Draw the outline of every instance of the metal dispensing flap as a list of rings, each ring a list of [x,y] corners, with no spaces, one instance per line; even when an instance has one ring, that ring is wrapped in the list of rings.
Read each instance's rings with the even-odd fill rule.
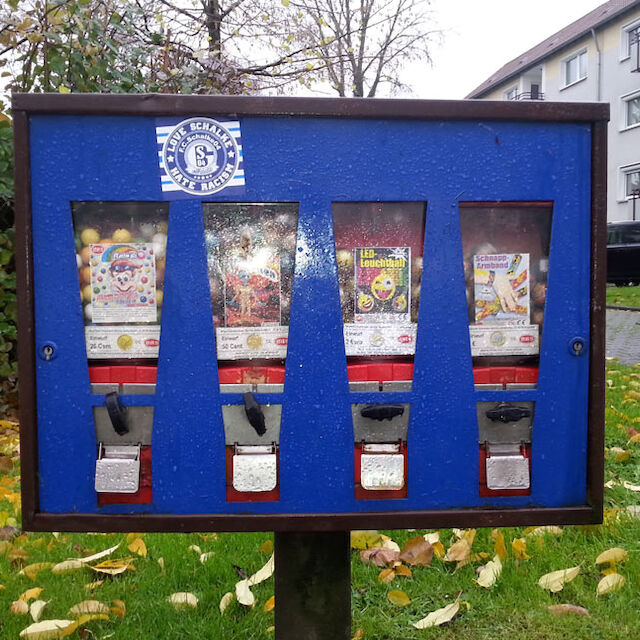
[[[404,456],[400,451],[400,444],[364,444],[361,456],[361,486],[367,490],[395,490],[402,489],[405,483],[404,470]]]
[[[139,490],[140,472],[140,445],[129,446],[125,445],[104,445],[100,443],[98,458],[96,462],[95,487],[96,492],[119,493],[135,493]]]
[[[530,488],[529,460],[523,455],[520,444],[487,444],[487,450],[486,467],[487,487],[492,490],[525,490]]]
[[[354,429],[354,438],[355,442],[375,443],[407,441],[410,407],[408,403],[398,404],[399,405],[377,404],[352,404],[352,414]]]
[[[236,452],[233,457],[233,488],[238,491],[245,492],[262,492],[274,490],[277,485],[277,458],[274,447],[256,446],[244,446],[236,448]]]

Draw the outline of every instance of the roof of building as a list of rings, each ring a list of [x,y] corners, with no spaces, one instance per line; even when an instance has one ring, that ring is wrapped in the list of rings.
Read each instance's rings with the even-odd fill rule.
[[[469,94],[466,98],[478,98],[488,91],[510,78],[517,75],[545,58],[584,36],[594,29],[619,16],[635,6],[640,6],[640,0],[610,0],[567,26],[503,66]]]

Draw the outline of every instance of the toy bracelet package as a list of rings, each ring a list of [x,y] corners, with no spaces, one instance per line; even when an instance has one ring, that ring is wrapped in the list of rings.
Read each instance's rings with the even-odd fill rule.
[[[474,282],[474,314],[475,324],[470,327],[472,355],[497,355],[501,354],[518,355],[536,354],[538,349],[538,327],[530,322],[530,266],[529,253],[514,254],[504,254],[482,254],[473,256]]]

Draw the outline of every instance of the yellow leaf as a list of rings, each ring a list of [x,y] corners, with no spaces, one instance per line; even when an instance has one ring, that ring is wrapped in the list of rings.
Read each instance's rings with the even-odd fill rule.
[[[226,592],[222,598],[219,605],[220,613],[223,614],[226,609],[229,605],[235,598],[235,594],[231,592]]]
[[[281,2],[284,7],[288,7],[290,4],[290,0],[281,0]]]
[[[129,551],[143,557],[147,557],[147,550],[145,542],[140,538],[136,538],[132,543],[128,545]]]
[[[605,576],[601,579],[597,586],[597,596],[605,595],[614,591],[621,589],[626,582],[625,577],[617,573],[613,573]]]
[[[640,442],[640,433],[633,435],[629,440],[630,443],[635,443],[633,444]]]
[[[350,538],[352,549],[366,549],[372,547],[379,546],[381,542],[381,537],[378,531],[355,530],[357,531],[351,531]]]
[[[412,577],[412,572],[410,568],[405,565],[400,564],[394,568],[396,575],[403,576],[410,578]]]
[[[555,526],[537,526],[528,531],[528,533],[525,529],[525,537],[541,537],[547,535],[551,535],[560,536],[564,533],[561,527]]]
[[[498,529],[494,529],[491,534],[494,541],[494,551],[499,557],[501,561],[506,560],[508,554],[506,548],[504,536],[502,532]]]
[[[37,587],[26,590],[19,598],[21,600],[27,602],[32,599],[37,599],[44,589]]]
[[[625,562],[628,558],[628,554],[625,549],[619,548],[611,548],[601,553],[596,559],[595,564],[597,565],[608,562]]]
[[[67,87],[64,85],[60,85],[58,88],[59,93],[67,94],[71,93],[71,90]]]
[[[41,600],[35,600],[29,607],[29,612],[34,622],[38,622],[42,613],[42,611],[48,602]]]
[[[163,557],[159,557],[157,561],[161,569],[161,572],[164,573],[165,569],[165,564],[164,559]]]
[[[25,600],[19,599],[12,603],[10,608],[10,612],[15,615],[23,615],[28,613],[29,607],[28,603]]]
[[[501,573],[502,569],[502,564],[499,556],[497,554],[493,559],[483,566],[476,581],[479,586],[486,588],[490,588],[494,585]]]
[[[516,559],[521,560],[526,560],[530,558],[530,556],[526,554],[526,540],[523,538],[516,538],[511,542],[513,552]]]
[[[139,533],[128,533],[126,536],[126,540],[127,544],[131,543],[132,542],[138,538],[140,538],[145,534]]]
[[[378,581],[389,584],[395,577],[396,574],[393,568],[388,568],[381,571],[378,576]]]
[[[460,605],[458,599],[455,602],[430,613],[424,618],[411,625],[417,629],[421,629],[438,626],[450,622],[458,612]]]
[[[18,547],[12,546],[9,551],[7,556],[10,561],[23,560],[28,559],[29,554],[26,550]]]
[[[178,592],[169,596],[167,599],[174,607],[177,610],[182,610],[190,608],[197,608],[198,604],[198,599],[193,593],[185,592]]]
[[[361,628],[358,628],[353,637],[352,640],[360,640],[365,637],[365,632],[364,628],[360,627]]]
[[[111,602],[112,605],[110,609],[111,613],[123,620],[126,611],[126,606],[123,600],[116,599]]]
[[[445,550],[443,545],[442,542],[438,541],[432,544],[435,556],[440,559],[443,559],[445,555]]]
[[[450,547],[443,559],[448,562],[459,562],[466,559],[470,554],[471,548],[475,535],[475,528],[464,533],[462,537]]]
[[[274,610],[275,606],[275,596],[271,596],[267,601],[264,606],[264,611],[267,612]]]
[[[102,620],[104,621],[109,620],[109,616],[107,614],[95,613],[85,614],[78,617],[76,621],[79,627],[84,626],[87,622],[95,620]]]
[[[274,552],[273,551],[273,541],[271,540],[265,540],[260,546],[258,550],[259,552],[265,554],[265,555],[269,555]]]
[[[407,594],[400,590],[392,590],[387,593],[387,599],[393,604],[397,606],[405,606],[410,605],[411,601]]]
[[[382,543],[381,544],[381,548],[388,549],[393,551],[400,552],[400,548],[398,544],[389,537],[381,534]]]
[[[215,552],[207,552],[202,554],[201,554],[199,558],[200,563],[205,564],[211,557],[215,556]]]
[[[84,567],[84,563],[79,560],[75,559],[73,560],[69,560],[59,563],[55,565],[51,568],[51,572],[56,575],[62,575],[70,573],[74,571],[80,570]]]
[[[112,560],[108,560],[91,567],[95,572],[102,573],[109,575],[118,575],[123,573],[128,570],[135,571],[135,567],[131,563],[131,559],[117,559]]]
[[[104,583],[104,580],[98,580],[92,582],[85,585],[85,589],[91,591],[95,589]]]
[[[254,574],[248,578],[248,586],[254,586],[264,581],[272,576],[274,572],[274,555],[272,555],[264,566]]]
[[[237,601],[241,604],[248,607],[253,607],[255,603],[255,595],[251,592],[249,583],[247,578],[236,583],[235,589],[235,593]]]
[[[120,546],[120,542],[118,544],[110,548],[94,554],[89,556],[84,557],[75,559],[83,564],[87,564],[107,556],[114,552]]]
[[[538,583],[541,588],[547,589],[553,593],[561,591],[565,584],[573,580],[580,573],[580,565],[572,568],[551,572],[544,575],[539,579]]]
[[[2,540],[4,541],[0,541],[0,556],[3,556],[7,554],[13,547],[13,546],[10,542],[6,541]]]
[[[78,621],[66,620],[46,620],[44,621],[35,623],[20,632],[20,637],[29,640],[55,640],[69,635],[74,632],[78,625]]]
[[[85,600],[71,607],[69,613],[76,618],[83,615],[96,613],[99,614],[108,614],[110,610],[108,605],[95,600]]]
[[[194,552],[199,556],[203,553],[202,552],[201,548],[197,545],[190,545],[187,550],[189,551],[193,551]]]

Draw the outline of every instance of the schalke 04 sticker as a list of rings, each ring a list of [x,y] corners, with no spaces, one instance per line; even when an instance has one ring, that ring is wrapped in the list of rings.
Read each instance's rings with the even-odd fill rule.
[[[240,162],[240,152],[235,138],[226,127],[214,119],[203,117],[193,117],[177,124],[169,133],[162,147],[162,160],[167,177],[181,190],[194,195],[209,195],[224,189],[235,176]]]

